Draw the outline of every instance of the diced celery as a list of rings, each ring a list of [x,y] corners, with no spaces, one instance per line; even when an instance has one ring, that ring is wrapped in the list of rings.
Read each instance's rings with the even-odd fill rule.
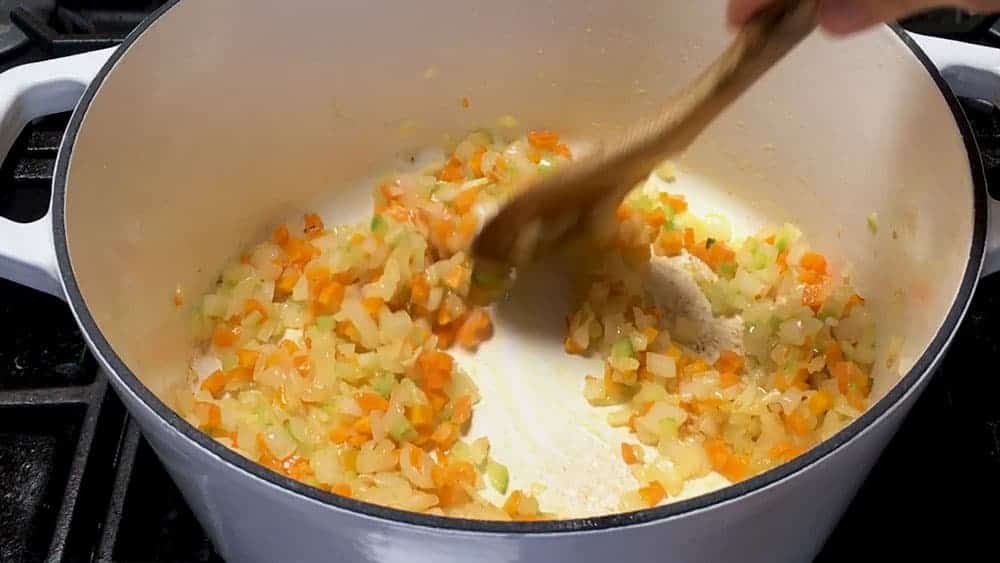
[[[736,275],[737,265],[735,262],[726,262],[719,265],[719,275],[725,278],[732,278]]]
[[[877,213],[873,212],[867,217],[868,228],[872,234],[876,234],[878,229],[878,218]]]
[[[659,421],[660,439],[677,439],[679,426],[675,419],[667,417],[662,419]]]
[[[336,321],[332,315],[325,315],[315,318],[315,325],[318,330],[324,333],[328,333],[333,331],[335,327]]]
[[[406,418],[400,417],[392,426],[389,431],[389,433],[398,443],[409,438],[414,433],[414,429],[410,422]]]
[[[384,234],[388,228],[388,224],[386,220],[383,216],[379,214],[375,214],[372,218],[370,228],[373,233],[380,234]]]
[[[237,355],[233,352],[228,352],[221,355],[220,359],[222,366],[222,371],[229,371],[237,367],[238,363],[238,359]]]
[[[486,473],[492,487],[501,494],[506,494],[509,483],[509,472],[507,467],[491,459],[487,464]]]
[[[389,372],[384,372],[371,380],[371,384],[374,390],[383,397],[388,397],[390,394],[395,381],[394,377]]]
[[[538,165],[538,171],[543,175],[548,173],[553,170],[553,163],[549,160],[544,158],[539,161]]]
[[[631,206],[637,209],[645,211],[650,211],[656,206],[656,202],[650,197],[646,195],[642,195],[632,199]]]
[[[628,337],[621,337],[612,345],[611,355],[622,357],[634,357],[635,353],[631,341]]]

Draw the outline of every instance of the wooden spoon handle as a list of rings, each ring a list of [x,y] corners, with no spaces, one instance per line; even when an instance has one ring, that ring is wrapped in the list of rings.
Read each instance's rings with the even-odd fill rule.
[[[815,28],[816,0],[780,0],[753,17],[721,55],[692,82],[669,99],[658,114],[627,129],[625,133],[587,155],[528,186],[504,206],[496,216],[488,220],[474,242],[473,252],[480,257],[522,262],[548,247],[558,246],[566,234],[589,227],[594,215],[614,205],[638,182],[644,179],[657,164],[687,148],[714,119]]]

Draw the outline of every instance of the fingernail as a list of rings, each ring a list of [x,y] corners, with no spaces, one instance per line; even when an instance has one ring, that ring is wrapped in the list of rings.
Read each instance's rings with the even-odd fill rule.
[[[820,3],[818,10],[818,20],[820,25],[831,33],[838,34],[851,33],[860,30],[872,23],[873,16],[867,4],[861,0],[826,0]]]

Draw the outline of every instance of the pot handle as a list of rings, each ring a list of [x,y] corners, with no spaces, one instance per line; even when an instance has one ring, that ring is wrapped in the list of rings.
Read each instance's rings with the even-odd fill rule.
[[[109,48],[81,54],[18,66],[0,73],[0,157],[5,157],[25,126],[35,118],[74,109],[85,90],[116,48]],[[21,223],[0,217],[0,277],[31,287],[62,298],[63,294],[54,247],[50,204],[44,217],[29,223]]]
[[[955,94],[959,96],[984,100],[1000,108],[1000,49],[993,48],[911,33],[910,35],[939,70]],[[987,233],[986,253],[981,276],[1000,271],[1000,200],[989,198],[989,225]]]

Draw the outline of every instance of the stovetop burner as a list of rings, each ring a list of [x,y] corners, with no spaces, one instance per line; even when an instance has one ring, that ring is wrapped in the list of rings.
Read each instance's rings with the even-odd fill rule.
[[[62,561],[220,562],[194,516],[97,368],[66,306],[56,299],[0,279],[0,561]],[[818,559],[828,562],[887,556],[899,558],[962,545],[970,549],[992,550],[991,537],[980,514],[989,514],[1000,492],[1000,381],[989,370],[1000,350],[1000,276],[985,278],[942,366],[876,466]],[[14,11],[14,17],[31,38],[6,51],[0,38],[0,69],[119,41],[141,18],[164,2],[132,2],[128,11],[123,0],[93,2],[57,0],[48,11]],[[37,119],[26,127],[0,168],[0,216],[23,222],[42,217],[48,204],[54,161],[69,113]],[[991,19],[938,12],[906,21],[908,29],[1000,47],[1000,27]],[[983,100],[962,99],[962,103],[979,141],[992,195],[1000,198],[1000,110]],[[10,5],[30,3],[0,1],[0,37]],[[894,529],[909,530],[904,536],[891,535]]]

